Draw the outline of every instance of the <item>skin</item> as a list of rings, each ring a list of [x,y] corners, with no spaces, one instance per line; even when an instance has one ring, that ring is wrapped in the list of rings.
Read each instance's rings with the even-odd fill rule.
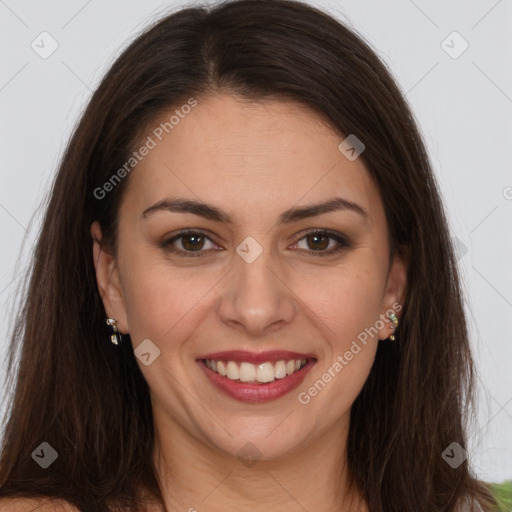
[[[298,392],[306,391],[344,354],[361,332],[375,324],[397,302],[402,304],[406,282],[406,263],[398,254],[389,262],[388,233],[382,200],[361,158],[350,162],[337,148],[344,138],[312,111],[297,103],[280,100],[250,101],[222,93],[198,99],[198,105],[133,169],[120,207],[117,256],[102,248],[101,227],[95,222],[91,228],[98,285],[107,315],[116,319],[121,333],[130,333],[134,349],[147,338],[162,352],[148,367],[137,361],[150,389],[156,436],[154,455],[168,510],[233,511],[323,511],[348,510],[368,510],[356,492],[347,492],[346,445],[351,406],[368,377],[379,341],[393,333],[388,319],[356,356],[307,404],[298,403]],[[276,400],[259,404],[239,402],[214,388],[196,363],[197,357],[210,351],[241,349],[257,352],[280,349],[316,354],[317,362],[299,388]],[[234,226],[190,214],[159,210],[144,218],[141,213],[162,199],[179,196],[212,204],[227,211],[235,220]],[[319,203],[339,195],[366,209],[368,218],[349,210],[331,212],[285,225],[277,225],[278,216],[288,208]],[[185,228],[195,228],[210,238],[201,245],[202,257],[180,257],[160,244]],[[330,229],[348,236],[351,245],[327,257],[315,256],[317,246],[325,252],[339,244],[333,239],[309,240],[304,231],[311,229]],[[264,250],[254,262],[248,263],[236,253],[236,247],[250,235]],[[258,448],[257,462],[249,468],[236,455],[249,441]],[[172,243],[177,250],[193,252],[189,237]],[[168,111],[154,125],[169,118]]]

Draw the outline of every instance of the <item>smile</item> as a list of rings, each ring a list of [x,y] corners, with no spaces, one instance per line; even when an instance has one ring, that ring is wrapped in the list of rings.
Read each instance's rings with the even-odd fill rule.
[[[282,360],[278,361],[274,364],[269,361],[256,365],[248,362],[224,361],[208,360],[204,361],[207,367],[216,373],[233,381],[238,381],[250,383],[268,383],[276,380],[281,379],[298,371],[306,365],[307,359],[299,359],[286,361]]]
[[[196,360],[199,365],[211,383],[219,390],[237,400],[247,402],[264,402],[278,399],[298,387],[317,360],[312,354],[302,354],[285,351],[277,351],[258,353],[259,354],[243,351],[232,351],[206,355]]]

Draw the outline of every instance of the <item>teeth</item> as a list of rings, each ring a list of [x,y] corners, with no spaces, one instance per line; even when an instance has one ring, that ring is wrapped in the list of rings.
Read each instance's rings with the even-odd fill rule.
[[[275,365],[275,376],[278,380],[279,379],[286,377],[287,373],[286,369],[286,365],[284,361],[278,361]]]
[[[239,368],[236,362],[230,361],[227,364],[227,372],[226,376],[231,380],[238,380],[240,377],[240,373]]]
[[[218,361],[216,365],[217,367],[217,373],[221,375],[222,376],[226,376],[226,369],[225,365],[222,361]]]
[[[266,383],[271,382],[275,379],[275,375],[274,366],[269,362],[264,362],[266,363],[259,364],[257,368],[256,375],[256,380],[259,382]]]
[[[256,378],[256,367],[253,365],[246,362],[242,362],[240,366],[240,380],[243,382],[250,382],[255,380]]]
[[[307,359],[301,360],[292,360],[286,361],[282,360],[278,361],[274,364],[270,362],[266,362],[256,365],[246,362],[225,361],[205,360],[205,364],[208,368],[222,376],[224,376],[231,380],[252,383],[256,382],[263,383],[267,383],[272,382],[277,379],[281,379],[297,371],[306,365]]]

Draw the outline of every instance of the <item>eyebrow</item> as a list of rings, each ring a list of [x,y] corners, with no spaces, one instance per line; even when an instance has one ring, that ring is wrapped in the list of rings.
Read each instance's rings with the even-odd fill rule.
[[[157,202],[142,213],[142,217],[146,218],[158,211],[167,211],[179,213],[191,213],[202,217],[206,219],[227,224],[234,225],[235,223],[232,217],[225,211],[213,205],[184,198],[168,198]],[[361,206],[343,197],[336,197],[325,202],[301,207],[294,207],[287,210],[280,215],[278,221],[279,225],[292,223],[307,218],[313,217],[327,213],[337,211],[349,211],[354,212],[362,216],[366,222],[369,217],[368,212]]]

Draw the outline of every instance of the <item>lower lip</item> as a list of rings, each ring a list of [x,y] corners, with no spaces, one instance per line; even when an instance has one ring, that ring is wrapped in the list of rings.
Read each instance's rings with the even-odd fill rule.
[[[244,402],[266,402],[278,399],[299,386],[304,379],[311,368],[316,364],[316,360],[309,358],[305,366],[292,374],[281,379],[277,379],[269,383],[254,384],[231,380],[218,374],[210,369],[205,365],[204,360],[198,360],[197,362],[205,374],[216,387],[231,397]]]

